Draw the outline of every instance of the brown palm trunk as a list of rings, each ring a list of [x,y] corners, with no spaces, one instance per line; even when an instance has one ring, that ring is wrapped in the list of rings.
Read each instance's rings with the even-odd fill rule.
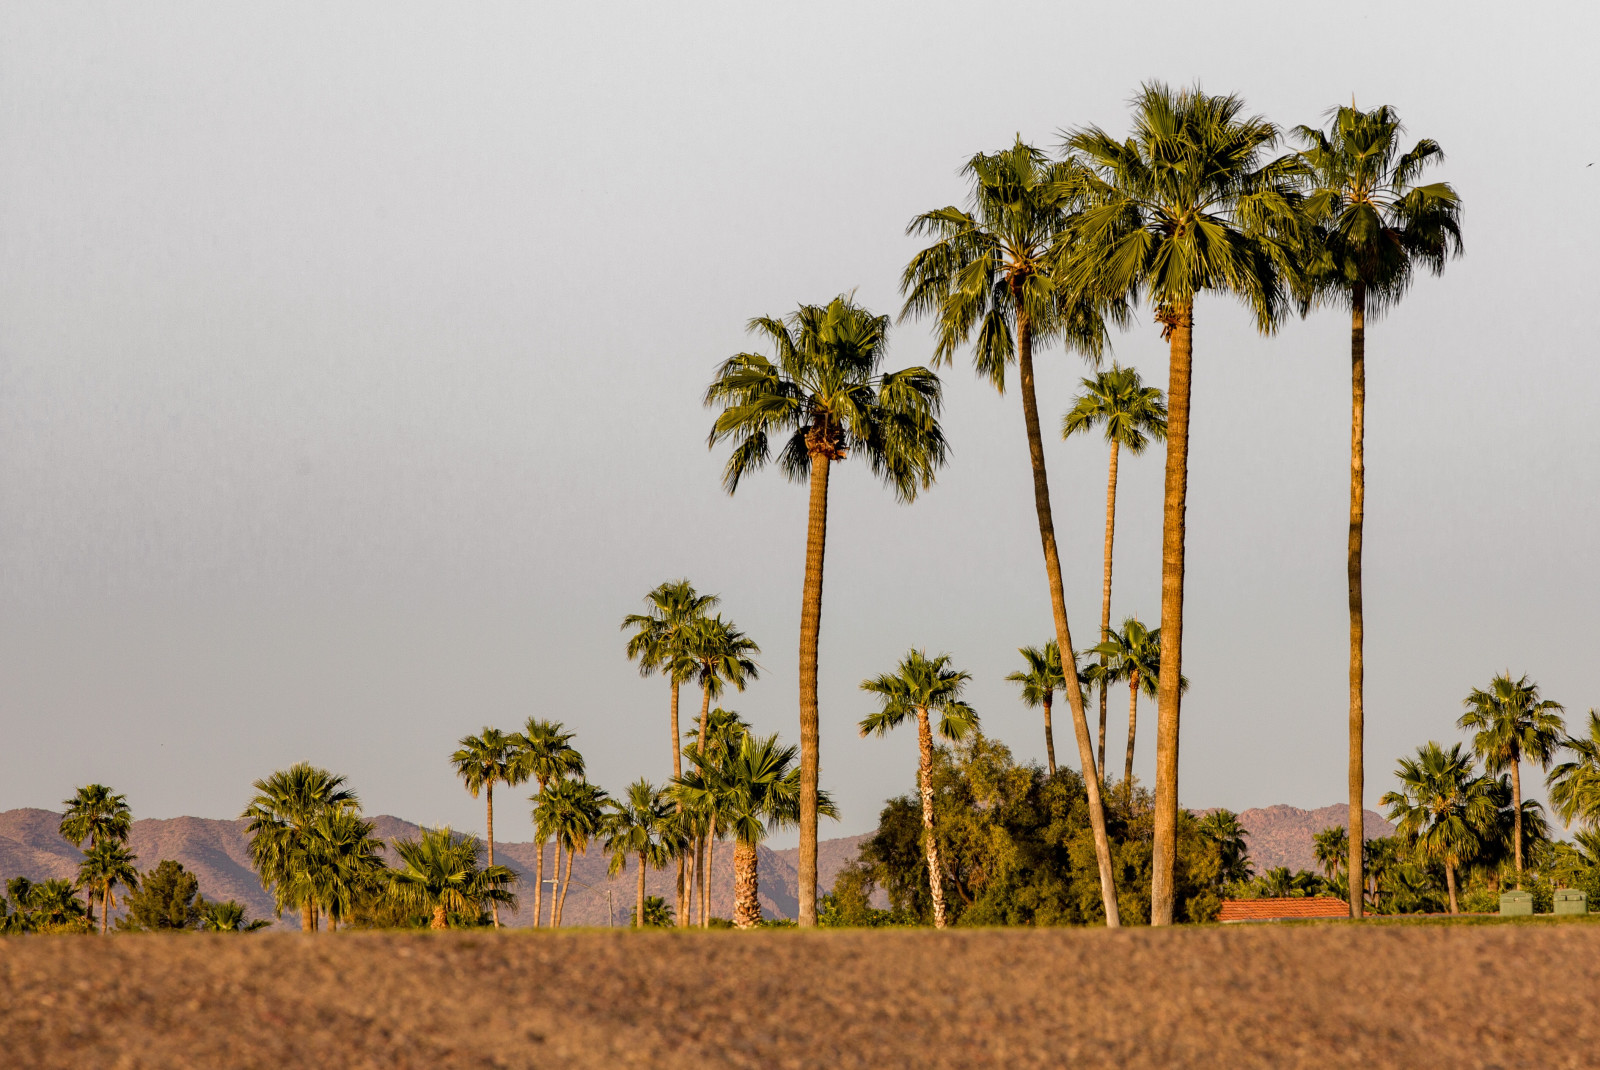
[[[110,905],[110,885],[108,881],[103,887],[101,922],[101,934],[106,935],[108,931],[108,924]]]
[[[810,457],[810,491],[799,653],[800,697],[800,818],[798,872],[798,923],[801,928],[816,927],[819,754],[818,657],[826,533],[828,484],[832,460],[827,455],[814,453]]]
[[[697,915],[696,919],[700,925],[704,926],[707,912],[708,892],[710,836],[708,832],[702,836],[697,881],[699,888]]]
[[[558,897],[563,849],[560,837],[555,838],[555,850],[552,869],[550,915],[550,927],[555,928],[558,923]]]
[[[312,903],[308,900],[302,904],[301,912],[302,914],[302,932],[315,932],[316,928],[314,910]]]
[[[635,928],[643,929],[645,922],[646,894],[646,852],[640,852],[638,856],[639,872],[637,883],[637,902],[635,916]]]
[[[942,872],[934,827],[932,777],[933,746],[927,709],[918,707],[917,712],[919,747],[919,788],[921,800],[925,855],[928,868],[930,890],[936,930],[946,928],[946,910],[942,884]]]
[[[560,926],[564,912],[564,905],[570,883],[574,856],[576,852],[573,846],[569,846],[566,851],[566,863],[559,896],[555,904],[555,915],[552,928],[556,928]]]
[[[1365,290],[1359,285],[1352,290],[1352,400],[1350,502],[1347,555],[1347,580],[1349,619],[1349,742],[1348,775],[1349,800],[1348,833],[1349,913],[1354,919],[1363,917],[1364,767],[1364,625],[1361,576],[1364,520],[1364,409],[1365,405],[1364,342]]]
[[[448,928],[447,914],[446,909],[442,904],[434,906],[430,928],[434,930],[443,930]]]
[[[682,774],[679,722],[679,682],[674,674],[675,669],[669,669],[671,684],[671,698],[670,715],[672,739],[673,769],[674,780],[680,779]],[[676,860],[677,872],[675,889],[676,897],[676,924],[681,927],[686,924],[685,918],[686,908],[685,899],[687,894],[685,857],[680,852]],[[681,801],[677,807],[679,814],[684,811]]]
[[[1125,757],[1125,772],[1123,780],[1125,793],[1131,801],[1133,766],[1136,736],[1138,687],[1140,683],[1140,673],[1135,669],[1130,676],[1130,695],[1128,721],[1128,733]]]
[[[760,921],[758,858],[755,845],[735,838],[734,851],[735,885],[734,926],[740,929],[749,929],[757,926]]]
[[[1459,910],[1454,863],[1447,860],[1445,865],[1449,905],[1449,911],[1452,915],[1459,914]]]
[[[487,785],[486,797],[487,801],[487,850],[488,866],[492,868],[495,864],[494,859],[493,795],[493,782],[491,779]],[[498,911],[498,903],[492,903],[492,909],[493,925],[497,930],[500,926]]]
[[[1110,626],[1115,518],[1120,442],[1113,440],[1110,446],[1104,549],[1101,627],[1101,642],[1109,641],[1111,637]],[[1097,764],[1104,779],[1107,722],[1108,688],[1104,675],[1108,667],[1108,657],[1102,654],[1100,661],[1102,676],[1099,688],[1099,731]]]
[[[1081,687],[1078,683],[1072,643],[1067,617],[1059,558],[1056,544],[1037,405],[1031,347],[1031,329],[1026,315],[1019,312],[1017,318],[1019,377],[1032,470],[1035,503],[1052,604],[1054,623],[1083,771],[1107,925],[1116,928],[1120,922],[1100,788],[1100,780],[1086,718]]]
[[[1152,925],[1171,925],[1174,920],[1174,889],[1176,850],[1181,666],[1185,557],[1185,536],[1192,353],[1193,305],[1189,303],[1166,312],[1163,320],[1169,336],[1168,428],[1164,494],[1160,669],[1158,679],[1158,710],[1151,919]]]
[[[1045,690],[1042,704],[1048,767],[1050,775],[1054,776],[1057,770],[1057,766],[1053,743],[1052,714],[1053,690]]]
[[[1513,762],[1511,766],[1514,800],[1513,824],[1515,883],[1515,890],[1522,890],[1523,859],[1522,842],[1522,810],[1521,806],[1522,796],[1520,785],[1520,760]]]
[[[706,841],[706,878],[703,884],[704,892],[702,899],[702,912],[701,921],[702,927],[708,928],[711,915],[710,892],[711,879],[714,872],[714,851],[716,839],[716,822],[714,814],[711,819]]]

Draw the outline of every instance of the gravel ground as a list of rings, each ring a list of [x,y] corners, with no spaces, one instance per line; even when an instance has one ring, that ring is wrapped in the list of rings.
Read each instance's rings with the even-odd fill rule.
[[[1372,925],[1333,923],[1126,930],[1062,930],[626,933],[281,934],[7,938],[0,941],[0,1066],[137,1068],[772,1067],[1158,1066],[1163,1067],[1594,1067],[1600,1058],[1600,924]]]

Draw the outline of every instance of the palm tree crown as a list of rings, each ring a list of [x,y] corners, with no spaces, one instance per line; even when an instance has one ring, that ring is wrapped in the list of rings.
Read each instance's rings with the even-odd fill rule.
[[[1472,755],[1458,743],[1447,750],[1432,741],[1419,748],[1415,758],[1401,758],[1396,775],[1402,783],[1402,790],[1387,792],[1380,801],[1389,808],[1388,819],[1397,822],[1398,830],[1425,858],[1445,864],[1451,913],[1458,912],[1455,875],[1464,863],[1469,862],[1481,847],[1482,831],[1493,824],[1496,809],[1489,779],[1476,775]]]
[[[1136,455],[1143,453],[1151,441],[1162,441],[1166,434],[1167,412],[1160,388],[1144,385],[1138,369],[1114,364],[1111,368],[1080,380],[1082,391],[1062,421],[1062,435],[1064,439],[1100,428],[1107,443],[1123,448]]]
[[[516,874],[505,866],[485,866],[481,863],[482,845],[474,836],[454,834],[448,827],[423,829],[418,840],[395,840],[394,848],[402,864],[388,873],[390,892],[398,902],[412,909],[429,912],[433,929],[447,929],[449,914],[478,914],[484,903],[500,903],[514,908],[518,899],[510,889],[517,880]]]
[[[65,811],[58,830],[64,838],[81,848],[86,839],[94,844],[109,840],[125,841],[131,831],[131,812],[124,796],[101,784],[91,784],[78,789],[73,798],[64,801]]]
[[[1513,860],[1517,885],[1520,889],[1523,866],[1523,804],[1520,780],[1520,762],[1526,758],[1547,771],[1565,736],[1565,724],[1558,712],[1564,708],[1556,701],[1540,700],[1537,686],[1524,677],[1512,682],[1508,673],[1494,677],[1488,690],[1474,689],[1464,702],[1467,712],[1457,721],[1460,728],[1474,731],[1473,748],[1489,773],[1510,772]]]
[[[1558,765],[1550,771],[1547,780],[1551,805],[1565,823],[1580,821],[1596,830],[1600,830],[1600,711],[1590,709],[1587,737],[1567,737],[1563,745],[1575,753],[1575,759]]]
[[[359,801],[354,792],[344,787],[345,778],[302,762],[253,783],[256,794],[240,817],[248,822],[246,831],[250,834],[252,859],[263,887],[274,890],[277,909],[300,905],[303,930],[310,931],[315,923],[316,901],[304,881],[316,840],[315,824],[327,814],[359,811]]]

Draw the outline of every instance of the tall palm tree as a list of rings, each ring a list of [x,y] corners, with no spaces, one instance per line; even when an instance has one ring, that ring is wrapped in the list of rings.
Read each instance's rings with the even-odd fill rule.
[[[485,726],[480,735],[464,737],[458,743],[459,749],[451,755],[451,762],[473,798],[477,798],[481,789],[486,797],[487,844],[488,866],[494,866],[493,790],[496,782],[515,785],[526,779],[527,773],[518,760],[518,741],[515,734],[507,735],[499,730]],[[491,903],[494,927],[499,929],[498,903]]]
[[[591,838],[603,831],[605,814],[602,808],[607,793],[582,779],[561,778],[552,781],[535,798],[534,820],[541,843],[553,838],[557,846],[554,878],[557,883],[552,892],[550,924],[553,929],[560,926],[575,855],[585,853]],[[562,869],[563,854],[566,860],[564,873]]]
[[[723,362],[705,396],[706,405],[721,408],[709,436],[710,446],[729,439],[734,444],[722,481],[731,495],[745,476],[765,466],[773,458],[773,435],[784,436],[776,458],[790,481],[809,484],[810,491],[799,647],[801,813],[798,869],[799,925],[816,926],[819,743],[817,678],[830,466],[854,452],[906,503],[931,484],[948,451],[938,419],[943,397],[938,377],[922,366],[882,373],[889,321],[855,304],[851,295],[841,295],[825,306],[803,305],[787,318],[761,317],[750,321],[749,330],[768,341],[775,356],[743,352]]]
[[[1160,388],[1145,386],[1137,369],[1115,365],[1080,381],[1083,390],[1062,420],[1062,439],[1100,427],[1109,446],[1109,458],[1103,564],[1101,642],[1111,640],[1111,606],[1114,542],[1119,453],[1124,446],[1134,457],[1143,453],[1151,441],[1166,438],[1166,408]],[[1104,778],[1105,742],[1107,723],[1107,688],[1102,685],[1099,690],[1099,716],[1097,762]],[[1101,654],[1102,677],[1109,657]]]
[[[1291,185],[1300,167],[1292,156],[1263,162],[1263,155],[1278,139],[1277,127],[1262,118],[1246,116],[1241,99],[1149,82],[1134,99],[1133,136],[1121,141],[1093,125],[1070,133],[1066,141],[1086,203],[1060,242],[1061,272],[1067,285],[1119,297],[1148,299],[1169,345],[1168,432],[1164,495],[1161,627],[1165,636],[1159,680],[1151,921],[1157,925],[1172,924],[1178,805],[1178,750],[1185,555],[1185,529],[1195,300],[1206,291],[1233,294],[1253,310],[1261,331],[1273,331],[1285,311],[1284,271],[1293,268],[1303,237],[1297,197]]]
[[[315,931],[318,905],[304,880],[308,854],[312,850],[315,824],[324,814],[347,811],[358,812],[361,804],[354,792],[344,787],[345,778],[303,762],[253,783],[256,794],[240,817],[248,822],[252,860],[264,888],[274,891],[278,915],[287,905],[301,908],[303,932]]]
[[[1157,684],[1161,657],[1161,628],[1147,629],[1136,617],[1130,616],[1124,619],[1122,632],[1112,631],[1108,640],[1090,650],[1106,659],[1105,678],[1106,682],[1125,681],[1129,684],[1128,735],[1125,754],[1124,786],[1131,791],[1137,724],[1137,705],[1140,692],[1151,699],[1158,696]],[[1181,695],[1189,689],[1188,677],[1180,676],[1179,687]]]
[[[630,785],[622,798],[606,800],[609,811],[605,825],[605,848],[611,855],[609,873],[614,876],[625,870],[629,854],[638,860],[637,905],[634,917],[636,928],[644,926],[646,895],[646,875],[649,868],[664,866],[668,858],[660,834],[663,827],[670,819],[671,811],[661,792],[642,777]]]
[[[474,836],[454,834],[448,827],[422,830],[417,840],[397,839],[394,848],[402,864],[388,872],[389,894],[405,908],[427,912],[430,916],[430,929],[441,930],[449,927],[449,914],[477,914],[485,903],[500,903],[515,908],[518,899],[510,889],[518,881],[515,872],[502,865],[487,866],[482,864],[482,844]]]
[[[646,595],[647,613],[626,615],[622,624],[622,630],[634,629],[626,644],[627,657],[638,662],[641,676],[648,677],[659,672],[668,679],[670,690],[670,727],[674,778],[682,773],[679,715],[679,688],[693,676],[694,664],[688,655],[692,629],[721,601],[718,595],[700,595],[686,578],[662,583]],[[679,853],[676,886],[678,924],[684,924],[686,887],[684,857]]]
[[[1058,648],[1073,651],[1056,540],[1035,387],[1033,347],[1056,339],[1097,361],[1105,345],[1105,315],[1120,320],[1126,307],[1119,297],[1103,303],[1085,299],[1083,287],[1064,287],[1051,254],[1077,204],[1071,166],[1053,162],[1019,139],[1011,149],[973,156],[962,171],[971,183],[968,210],[950,206],[916,216],[907,233],[934,237],[934,244],[916,254],[902,275],[901,290],[906,298],[900,317],[929,314],[937,319],[935,363],[953,360],[956,351],[972,340],[975,369],[1003,393],[1009,364],[1017,364],[1035,504]],[[1098,772],[1080,692],[1067,689],[1087,792],[1108,926],[1120,924]]]
[[[1495,807],[1488,778],[1477,776],[1472,756],[1459,743],[1446,750],[1432,741],[1419,748],[1415,758],[1401,758],[1396,774],[1403,788],[1386,793],[1379,802],[1389,807],[1388,819],[1397,823],[1397,831],[1419,855],[1445,867],[1450,914],[1460,913],[1456,875],[1464,863],[1469,863],[1481,847],[1482,831],[1494,821]]]
[[[77,789],[74,796],[63,803],[65,810],[59,826],[60,835],[81,850],[86,840],[92,847],[104,842],[125,842],[131,831],[131,812],[124,796],[101,784],[91,784]],[[84,886],[86,909],[91,911],[93,890]]]
[[[1575,760],[1558,764],[1546,777],[1551,804],[1564,823],[1581,822],[1595,830],[1600,830],[1600,711],[1591,709],[1589,713],[1588,734],[1587,738],[1569,737],[1561,745],[1575,753]]]
[[[529,718],[522,732],[517,734],[514,740],[516,771],[520,783],[533,778],[541,795],[552,780],[568,777],[583,778],[585,770],[583,757],[571,743],[576,733],[565,731],[563,723],[546,719]],[[549,837],[541,834],[536,851],[534,902],[534,927],[540,927],[542,916],[542,901],[544,849]],[[537,801],[537,794],[529,800]]]
[[[942,869],[934,830],[932,785],[933,743],[929,714],[936,711],[940,716],[938,730],[942,739],[959,740],[978,727],[978,714],[960,697],[971,674],[954,668],[948,653],[929,658],[924,651],[910,650],[894,671],[862,682],[861,689],[881,696],[881,709],[860,721],[861,736],[873,733],[882,736],[912,715],[916,719],[919,747],[919,787],[921,799],[924,843],[936,929],[945,927],[946,920]]]
[[[1444,157],[1438,144],[1425,138],[1403,153],[1399,115],[1386,105],[1366,112],[1353,105],[1333,109],[1327,131],[1300,125],[1294,133],[1306,146],[1299,155],[1307,172],[1306,211],[1316,225],[1318,240],[1308,279],[1311,299],[1348,308],[1351,315],[1352,406],[1347,579],[1349,618],[1349,814],[1348,819],[1351,917],[1360,917],[1364,776],[1364,619],[1362,596],[1362,559],[1364,532],[1365,323],[1368,315],[1378,316],[1402,297],[1420,267],[1441,275],[1447,259],[1461,254],[1460,200],[1449,183],[1416,184],[1421,172]]]
[[[1007,674],[1006,680],[1020,684],[1022,703],[1029,708],[1042,708],[1049,775],[1054,776],[1057,768],[1054,749],[1051,717],[1054,692],[1065,689],[1065,680],[1058,643],[1052,638],[1041,648],[1029,646],[1018,648],[1018,652],[1027,663],[1027,668]]]
[[[1511,773],[1513,830],[1512,841],[1516,888],[1521,889],[1523,865],[1523,814],[1519,764],[1528,759],[1547,772],[1565,736],[1565,724],[1558,711],[1565,709],[1557,702],[1540,699],[1537,685],[1529,682],[1525,675],[1513,682],[1507,673],[1494,677],[1488,690],[1474,689],[1464,701],[1466,711],[1458,720],[1458,728],[1475,732],[1472,748],[1490,774]]]
[[[91,895],[98,892],[101,899],[100,931],[103,936],[108,928],[110,911],[115,905],[114,889],[119,885],[133,891],[138,886],[138,873],[134,864],[137,859],[119,839],[106,837],[93,844],[85,854],[78,871],[77,885]]]

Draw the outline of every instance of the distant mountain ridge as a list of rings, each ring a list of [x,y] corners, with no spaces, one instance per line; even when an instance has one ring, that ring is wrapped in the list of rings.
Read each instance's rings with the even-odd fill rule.
[[[1347,825],[1348,805],[1335,804],[1313,810],[1307,810],[1285,805],[1249,809],[1238,813],[1240,823],[1247,831],[1250,858],[1257,874],[1282,866],[1292,870],[1316,870],[1313,837],[1326,828]],[[1369,839],[1392,835],[1396,828],[1374,811],[1366,810],[1364,814],[1364,836]]]

